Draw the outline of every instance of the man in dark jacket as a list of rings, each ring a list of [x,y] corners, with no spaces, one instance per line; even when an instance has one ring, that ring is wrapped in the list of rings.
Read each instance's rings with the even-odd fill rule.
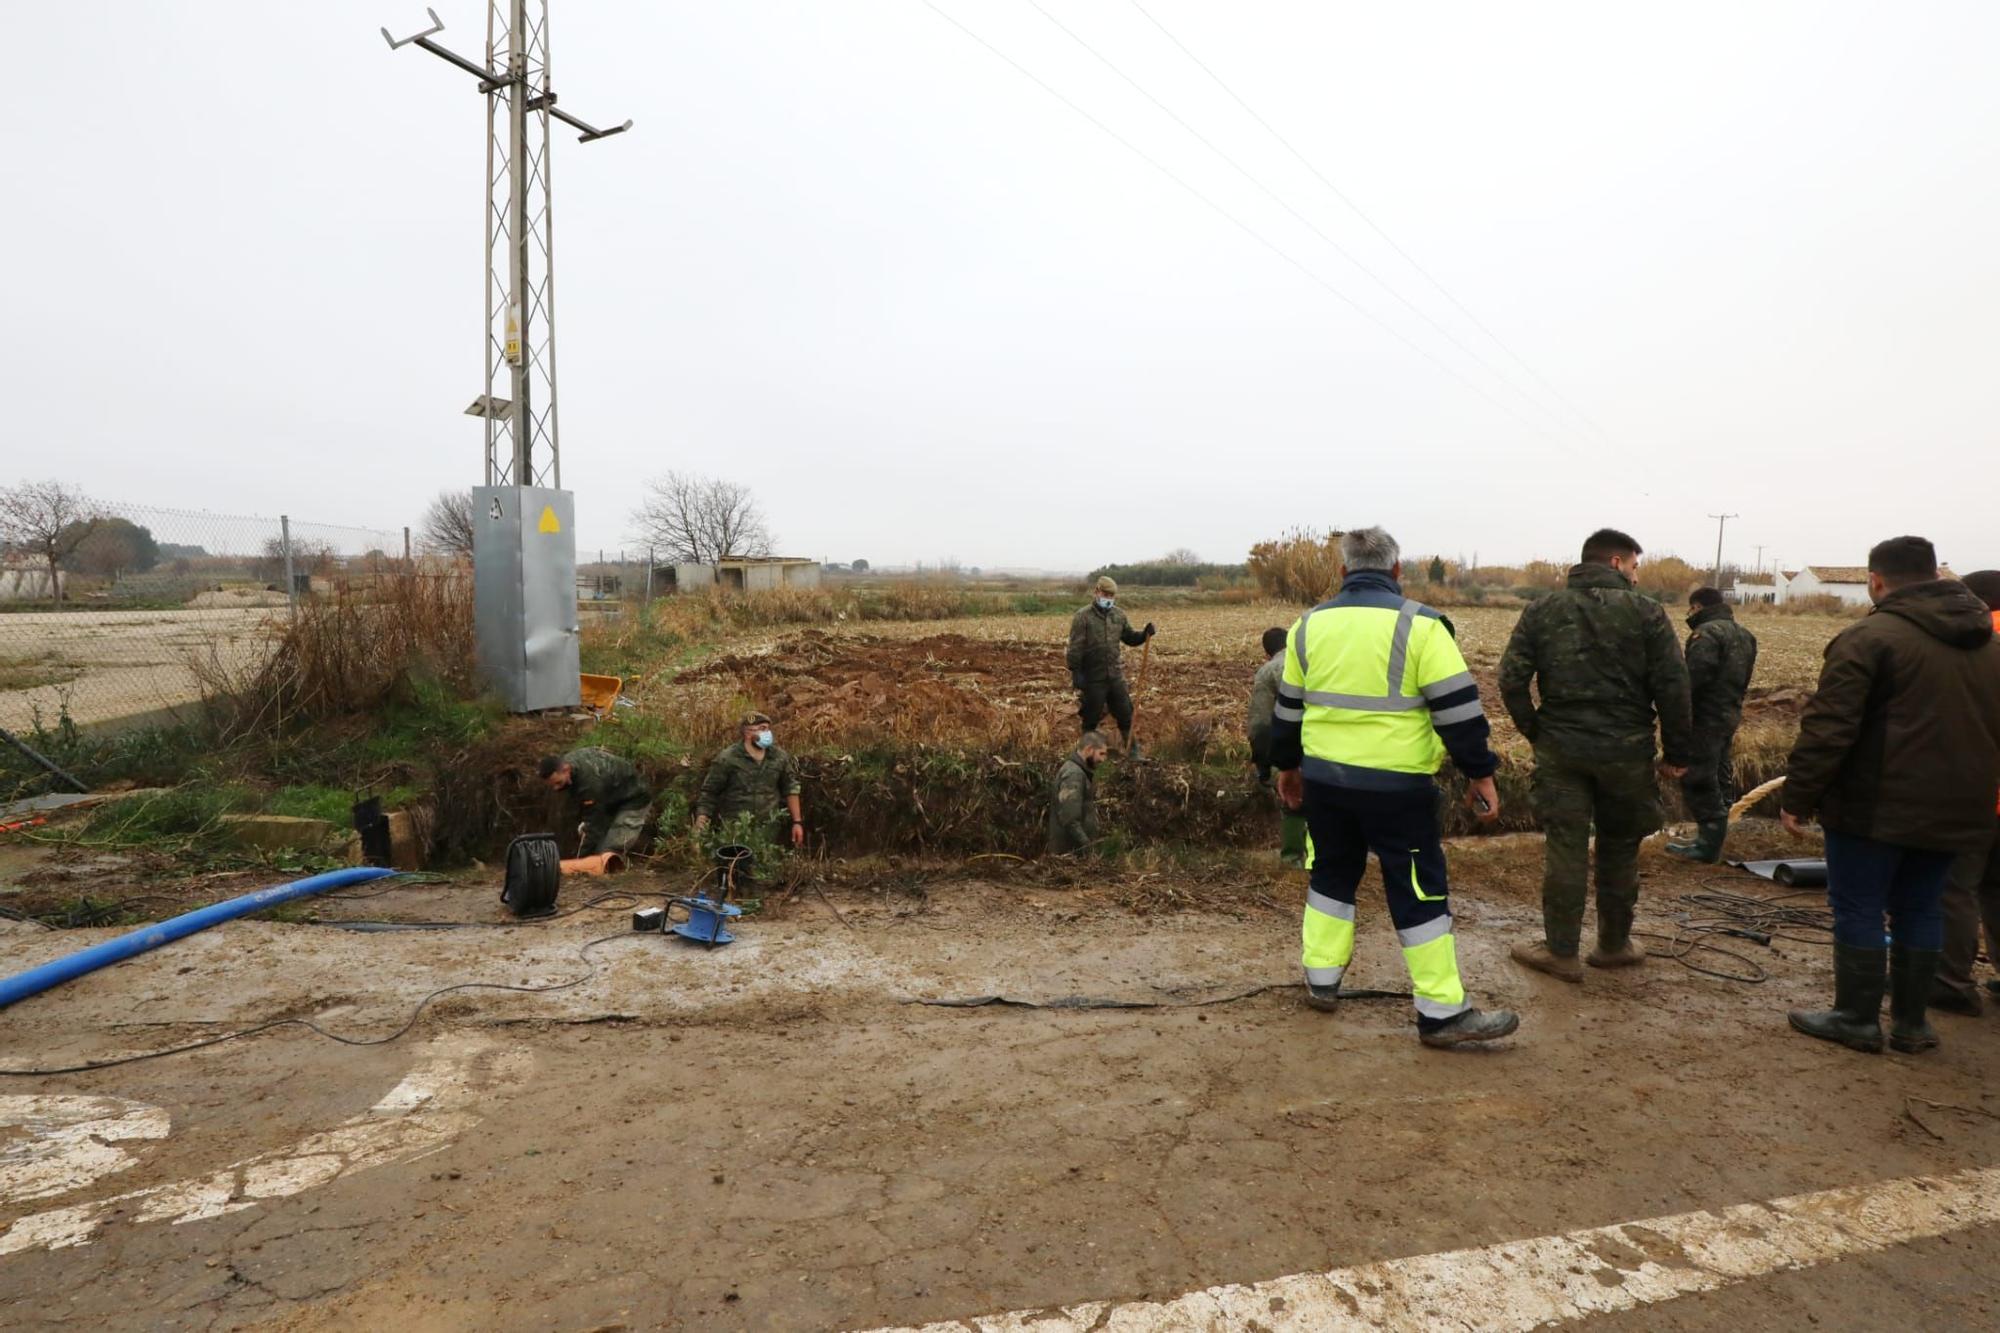
[[[1949,875],[1942,902],[1944,917],[1944,944],[1938,980],[1930,999],[1931,1008],[1977,1017],[1984,1008],[1973,977],[1983,920],[1988,958],[2000,962],[2000,804],[1993,829],[1981,847],[1960,857]],[[2000,570],[1987,570],[1965,575],[1964,585],[1991,610],[1996,634],[2000,634]],[[1988,980],[1987,990],[2000,993],[2000,981]]]
[[[1085,733],[1074,752],[1061,765],[1053,788],[1047,845],[1048,853],[1055,855],[1077,854],[1088,849],[1098,840],[1099,833],[1094,804],[1094,772],[1108,752],[1107,742],[1098,732]]]
[[[633,849],[641,838],[650,810],[651,794],[634,766],[625,759],[595,746],[541,758],[537,774],[550,790],[565,793],[572,811],[580,820],[578,856]]]
[[[1663,754],[1659,772],[1678,780],[1692,757],[1689,685],[1677,635],[1660,604],[1639,594],[1632,583],[1642,551],[1633,537],[1605,528],[1588,538],[1564,588],[1529,604],[1518,621],[1500,666],[1499,690],[1516,727],[1535,747],[1532,799],[1545,837],[1544,940],[1514,946],[1511,956],[1524,965],[1573,983],[1583,978],[1578,953],[1588,886],[1591,831],[1595,828],[1598,944],[1587,960],[1596,967],[1639,964],[1645,952],[1631,937],[1639,886],[1637,861],[1641,841],[1664,823],[1654,770],[1656,717]]]
[[[1757,639],[1735,620],[1733,612],[1716,588],[1703,587],[1690,594],[1689,636],[1684,654],[1690,682],[1694,738],[1692,758],[1681,784],[1686,813],[1698,823],[1694,842],[1667,844],[1668,853],[1711,865],[1720,861],[1727,832],[1729,804],[1734,798],[1733,744],[1757,656]]]
[[[1079,714],[1084,732],[1095,731],[1108,709],[1119,729],[1121,751],[1129,748],[1134,708],[1122,674],[1122,647],[1144,645],[1157,632],[1150,622],[1141,630],[1134,630],[1124,612],[1116,606],[1117,585],[1109,576],[1097,579],[1093,603],[1079,610],[1072,619],[1066,658],[1073,686],[1080,693]]]
[[[1917,536],[1882,541],[1869,554],[1870,614],[1829,643],[1817,691],[1805,711],[1780,802],[1784,827],[1797,835],[1816,814],[1825,833],[1834,934],[1835,1004],[1829,1011],[1791,1011],[1790,1022],[1798,1031],[1872,1053],[1884,1048],[1880,1017],[1886,960],[1892,1021],[1889,1044],[1899,1051],[1922,1052],[1938,1044],[1924,1014],[1939,967],[1943,934],[1940,899],[1954,859],[1991,841],[1995,792],[2000,789],[2000,652],[1989,609],[1956,580],[1939,579],[1933,544]]]

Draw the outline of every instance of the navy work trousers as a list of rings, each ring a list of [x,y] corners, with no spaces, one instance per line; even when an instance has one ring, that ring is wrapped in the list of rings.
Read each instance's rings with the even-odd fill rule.
[[[1829,903],[1834,915],[1836,940],[1854,948],[1883,949],[1885,924],[1896,945],[1913,950],[1940,950],[1943,943],[1942,894],[1955,857],[1954,853],[1906,847],[1830,830],[1826,833]]]

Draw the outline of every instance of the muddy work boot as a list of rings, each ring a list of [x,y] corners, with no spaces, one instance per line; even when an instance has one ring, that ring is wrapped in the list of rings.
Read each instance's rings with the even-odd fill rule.
[[[1315,985],[1309,978],[1306,982],[1306,1002],[1310,1008],[1323,1012],[1332,1012],[1337,1011],[1341,985],[1337,982],[1330,986]]]
[[[1633,966],[1643,963],[1647,956],[1644,948],[1627,934],[1622,940],[1610,941],[1600,937],[1599,945],[1587,956],[1586,961],[1590,966],[1600,968],[1615,968]]]
[[[1725,819],[1717,821],[1704,821],[1698,824],[1696,836],[1691,842],[1667,844],[1666,851],[1671,855],[1702,864],[1718,864],[1721,860],[1729,823]]]
[[[1582,964],[1574,953],[1565,955],[1554,953],[1544,941],[1514,945],[1510,951],[1511,957],[1520,964],[1570,983],[1580,983],[1583,977]]]
[[[1645,950],[1632,939],[1634,911],[1627,905],[1600,902],[1597,917],[1597,946],[1586,958],[1588,965],[1599,968],[1615,968],[1641,964],[1646,956]]]
[[[1926,1021],[1925,1010],[1935,984],[1942,956],[1941,951],[1908,949],[1898,946],[1890,950],[1890,973],[1889,996],[1892,1020],[1888,1043],[1893,1050],[1905,1053],[1920,1053],[1935,1049],[1939,1043],[1937,1033]]]
[[[1499,1039],[1513,1034],[1518,1029],[1518,1015],[1511,1011],[1501,1010],[1488,1012],[1473,1008],[1460,1013],[1427,1031],[1420,1031],[1419,1038],[1424,1046],[1444,1048]]]
[[[1835,1001],[1833,1009],[1822,1011],[1793,1010],[1788,1015],[1791,1026],[1799,1032],[1867,1053],[1880,1053],[1885,1045],[1880,1022],[1880,1009],[1886,987],[1885,966],[1887,950],[1834,943]]]

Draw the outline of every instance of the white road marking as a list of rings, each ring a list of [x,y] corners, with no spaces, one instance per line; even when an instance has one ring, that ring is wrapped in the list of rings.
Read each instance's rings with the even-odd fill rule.
[[[1242,1285],[1219,1285],[1162,1302],[1098,1302],[874,1331],[884,1333],[1209,1333],[1251,1329],[1274,1333],[1386,1330],[1413,1333],[1448,1325],[1515,1333],[1593,1314],[1616,1312],[2000,1221],[2000,1169],[1979,1169],[1943,1176],[1906,1178],[1731,1207],[1720,1212],[1696,1212]]]
[[[208,1175],[19,1218],[0,1235],[0,1256],[39,1247],[53,1249],[89,1244],[114,1212],[131,1222],[189,1223],[240,1211],[265,1200],[297,1194],[360,1171],[406,1161],[441,1150],[480,1119],[460,1106],[475,1077],[513,1079],[522,1076],[529,1057],[524,1050],[500,1050],[489,1037],[458,1034],[433,1041],[407,1076],[368,1111],[332,1129],[307,1136],[293,1145],[238,1161]]]
[[[0,1205],[63,1194],[134,1165],[138,1159],[118,1144],[125,1141],[163,1139],[169,1134],[170,1116],[162,1108],[114,1097],[79,1095],[0,1095],[0,1187]]]

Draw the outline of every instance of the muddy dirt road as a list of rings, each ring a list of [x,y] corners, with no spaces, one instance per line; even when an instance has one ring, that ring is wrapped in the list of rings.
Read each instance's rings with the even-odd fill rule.
[[[402,1041],[350,1048],[295,1029],[89,1075],[0,1080],[0,1325],[10,1328],[803,1329],[897,1327],[1023,1311],[1007,1328],[1524,1327],[1586,1311],[1604,1328],[1994,1327],[2000,1242],[2000,1020],[1938,1019],[1945,1045],[1930,1057],[1857,1056],[1789,1034],[1782,1009],[1826,994],[1827,950],[1814,944],[1744,945],[1772,976],[1754,987],[1705,978],[1667,960],[1570,988],[1507,964],[1506,943],[1533,929],[1534,838],[1455,848],[1461,957],[1479,1002],[1521,1009],[1520,1035],[1490,1052],[1423,1051],[1403,1003],[1353,1000],[1332,1016],[1306,1011],[1291,988],[1226,998],[1296,976],[1296,924],[1289,914],[1132,916],[1092,893],[964,881],[908,898],[837,893],[846,929],[816,902],[747,923],[741,944],[711,954],[621,932],[626,913],[608,906],[543,926],[363,934],[310,925],[238,922],[0,1012],[0,1062],[15,1066],[107,1057],[282,1016],[309,1016],[346,1037],[391,1033],[425,992],[461,980],[578,987],[538,996],[475,990],[442,997]],[[346,915],[489,917],[490,886],[410,888],[337,908]],[[1366,894],[1355,986],[1404,985],[1380,897]],[[992,994],[1165,1002],[1146,1009],[934,1008],[906,1000]],[[1708,876],[1647,855],[1649,921]],[[11,931],[0,942],[20,966],[63,951],[95,933]]]

